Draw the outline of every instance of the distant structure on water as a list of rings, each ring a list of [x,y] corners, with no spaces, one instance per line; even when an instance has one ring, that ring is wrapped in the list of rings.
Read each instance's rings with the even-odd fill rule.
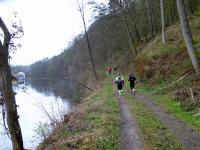
[[[25,83],[25,73],[23,72],[19,72],[19,74],[18,72],[16,76],[17,80],[17,81],[19,84],[24,83]]]

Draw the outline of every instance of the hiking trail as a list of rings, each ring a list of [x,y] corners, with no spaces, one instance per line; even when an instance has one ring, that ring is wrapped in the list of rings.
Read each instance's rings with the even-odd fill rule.
[[[134,116],[130,111],[127,103],[123,96],[117,96],[119,95],[115,92],[116,97],[117,97],[119,101],[120,109],[121,117],[120,115],[121,125],[121,132],[122,146],[122,150],[139,150],[143,149],[142,145],[143,141],[139,134],[139,130]],[[114,91],[115,91],[116,91],[115,87],[115,83],[113,81],[113,85]]]

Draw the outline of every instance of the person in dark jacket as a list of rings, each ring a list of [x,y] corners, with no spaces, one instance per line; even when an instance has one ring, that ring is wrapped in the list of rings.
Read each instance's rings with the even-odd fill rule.
[[[135,83],[136,77],[131,73],[128,80],[130,83],[130,94],[133,95],[134,95],[135,91]]]

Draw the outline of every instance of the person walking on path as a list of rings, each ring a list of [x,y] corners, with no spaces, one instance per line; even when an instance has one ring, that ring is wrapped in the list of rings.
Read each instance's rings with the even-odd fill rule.
[[[109,74],[111,75],[112,71],[112,67],[110,66],[108,69]]]
[[[116,77],[115,82],[117,85],[119,97],[120,96],[122,95],[122,91],[124,83],[123,76],[122,78],[121,74],[120,74]]]
[[[115,64],[114,69],[114,73],[118,72],[117,71],[117,66]]]
[[[135,83],[136,77],[131,73],[128,80],[130,83],[130,94],[133,95],[135,94]]]

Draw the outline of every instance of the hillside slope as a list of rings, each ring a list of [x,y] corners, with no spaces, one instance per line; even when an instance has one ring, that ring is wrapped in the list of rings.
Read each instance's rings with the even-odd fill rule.
[[[200,99],[200,79],[199,75],[196,75],[186,48],[185,42],[184,42],[179,24],[176,24],[170,27],[169,27],[167,32],[168,40],[167,44],[164,46],[158,36],[152,43],[147,44],[145,48],[141,50],[136,60],[138,76],[145,86],[145,88],[149,88],[150,91],[158,93],[172,95],[174,99],[178,100],[188,108],[186,109],[191,109],[199,105]],[[195,16],[190,17],[190,23],[193,35],[194,42],[200,57],[200,29],[199,31],[200,21],[199,15],[197,12]]]

